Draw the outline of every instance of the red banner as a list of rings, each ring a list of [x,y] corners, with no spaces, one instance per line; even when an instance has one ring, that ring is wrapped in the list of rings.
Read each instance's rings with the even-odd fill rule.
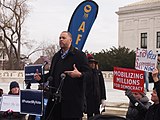
[[[143,92],[144,90],[144,71],[137,70],[124,68],[114,67],[113,78],[113,88],[115,89],[122,90],[129,89],[134,92]]]

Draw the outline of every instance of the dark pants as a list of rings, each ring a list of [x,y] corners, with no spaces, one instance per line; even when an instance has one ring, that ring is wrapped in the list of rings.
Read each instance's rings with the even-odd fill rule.
[[[35,120],[35,115],[29,115],[28,120]]]
[[[92,99],[88,100],[87,101],[87,116],[88,120],[89,118],[94,116],[100,114],[99,107],[100,106],[98,101],[95,99],[90,100]],[[93,96],[92,98],[94,98]]]
[[[95,112],[93,113],[87,113],[87,119],[89,120],[89,118],[93,117],[93,116],[101,114],[99,112]]]
[[[54,104],[56,103],[52,102],[52,99],[49,99],[47,105],[45,115],[45,120],[82,120],[82,118],[62,118],[61,113],[61,103]]]

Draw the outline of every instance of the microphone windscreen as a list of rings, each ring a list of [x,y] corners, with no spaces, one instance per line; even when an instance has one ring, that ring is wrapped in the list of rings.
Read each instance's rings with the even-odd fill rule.
[[[44,61],[44,65],[48,64],[48,61]]]
[[[53,80],[53,77],[51,76],[49,76],[47,80],[48,82],[49,80],[49,82]]]
[[[62,79],[65,79],[66,75],[67,74],[62,73],[61,76]]]

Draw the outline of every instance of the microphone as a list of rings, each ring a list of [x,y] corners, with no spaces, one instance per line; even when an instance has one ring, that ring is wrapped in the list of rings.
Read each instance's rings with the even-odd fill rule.
[[[49,86],[49,83],[53,81],[53,77],[51,76],[49,76],[47,80],[48,84],[48,85],[47,87],[49,91],[49,88],[53,89],[53,87]]]
[[[47,80],[47,81],[51,82],[53,79],[52,75],[51,77],[50,75]]]
[[[66,74],[62,73],[60,76],[62,80],[64,80],[66,76]]]
[[[44,66],[48,64],[48,61],[44,61],[43,67]]]
[[[61,91],[62,87],[64,82],[64,80],[66,76],[67,75],[63,73],[59,76],[61,77],[61,81],[58,88],[57,89],[56,93],[62,92]]]
[[[57,89],[57,90],[53,97],[52,101],[61,102],[62,95],[61,94],[62,90],[61,92],[63,85],[65,77],[66,79],[66,74],[63,73],[59,76],[61,77],[61,81],[58,88]]]

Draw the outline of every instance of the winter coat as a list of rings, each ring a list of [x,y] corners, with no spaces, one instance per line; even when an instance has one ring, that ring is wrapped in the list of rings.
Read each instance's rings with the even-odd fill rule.
[[[61,116],[64,118],[80,118],[83,116],[84,98],[84,76],[85,76],[90,73],[90,69],[88,65],[88,61],[86,55],[81,51],[80,51],[72,46],[71,47],[68,52],[68,53],[63,60],[61,57],[61,50],[57,52],[54,56],[52,60],[51,67],[49,73],[44,76],[44,77],[46,81],[49,76],[52,76],[52,79],[49,80],[49,86],[56,89],[51,89],[51,93],[55,93],[61,82],[61,74],[65,72],[63,71],[71,71],[74,69],[73,67],[75,63],[76,68],[82,73],[82,77],[78,78],[73,78],[68,75],[65,77],[61,92],[62,98],[60,103],[58,106],[61,110]],[[51,110],[53,106],[52,98],[53,100],[53,96],[52,94],[49,98],[46,110],[46,114],[51,111]]]
[[[102,99],[106,100],[104,99],[106,99],[106,95],[105,88],[104,79],[101,71],[96,69],[92,69],[92,73],[90,74],[88,78],[84,78],[86,79],[86,96],[87,106],[86,104],[87,108],[87,113],[99,113],[99,109],[101,102]]]
[[[144,96],[137,102],[141,103],[141,106],[137,106],[135,105],[136,101],[135,103],[131,102],[129,104],[128,110],[126,115],[126,119],[129,120],[144,120],[146,112],[147,112],[147,110],[151,104],[149,101],[148,97],[146,96]]]
[[[146,114],[145,119],[146,120],[160,120],[160,81],[159,81],[155,83],[154,82],[156,90],[158,98],[159,98],[159,104],[154,104],[150,106]]]

